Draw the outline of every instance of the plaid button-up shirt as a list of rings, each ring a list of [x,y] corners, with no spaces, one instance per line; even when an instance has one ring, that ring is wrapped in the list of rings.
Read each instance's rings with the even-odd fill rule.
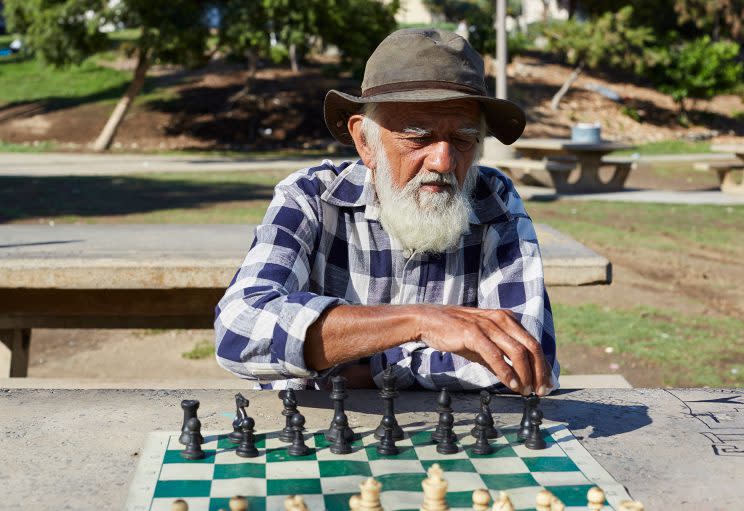
[[[459,244],[444,253],[430,254],[407,251],[382,228],[371,173],[360,161],[335,165],[326,159],[321,165],[296,172],[279,183],[262,224],[257,227],[253,244],[216,310],[216,354],[219,364],[239,377],[256,380],[260,388],[316,388],[334,369],[319,374],[306,366],[302,352],[307,329],[327,308],[340,304],[451,304],[513,311],[526,330],[540,342],[552,370],[556,388],[559,374],[552,316],[543,278],[543,270],[535,230],[510,180],[497,170],[481,167],[475,190],[469,231],[461,237]],[[452,353],[435,351],[423,342],[408,342],[365,359],[378,386],[384,369],[392,364],[400,388],[506,389],[488,369]]]

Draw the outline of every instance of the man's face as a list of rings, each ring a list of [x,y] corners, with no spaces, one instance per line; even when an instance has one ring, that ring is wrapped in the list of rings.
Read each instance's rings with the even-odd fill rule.
[[[459,101],[450,103],[380,105],[373,115],[364,119],[362,125],[365,162],[372,169],[377,196],[380,204],[380,219],[384,228],[406,248],[423,252],[442,252],[457,245],[460,238],[468,230],[471,207],[470,199],[477,175],[474,163],[480,149],[480,111],[475,101]]]
[[[443,193],[451,195],[456,191],[445,182],[454,178],[461,187],[478,150],[481,135],[480,122],[481,117],[478,102],[474,100],[464,100],[430,103],[382,103],[377,106],[377,121],[380,126],[380,141],[390,166],[392,183],[398,188],[402,188],[419,174],[439,174],[442,182],[423,184],[420,188],[421,193]]]

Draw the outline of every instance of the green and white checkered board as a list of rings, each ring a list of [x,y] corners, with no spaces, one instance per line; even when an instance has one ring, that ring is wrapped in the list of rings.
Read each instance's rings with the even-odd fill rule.
[[[491,441],[495,451],[490,455],[482,456],[471,453],[475,440],[469,433],[472,425],[455,426],[460,450],[454,455],[440,455],[431,439],[432,428],[405,428],[405,438],[396,443],[401,452],[395,456],[382,456],[377,453],[373,430],[356,430],[352,453],[347,455],[332,454],[322,432],[305,433],[306,443],[312,450],[306,457],[290,457],[287,452],[287,445],[278,439],[278,432],[257,433],[257,445],[260,455],[256,458],[241,458],[234,453],[236,445],[229,442],[225,434],[205,436],[205,460],[185,461],[180,455],[179,433],[150,433],[130,490],[126,511],[169,511],[173,500],[180,498],[188,501],[190,511],[215,511],[228,508],[228,499],[234,495],[247,495],[251,511],[283,510],[285,497],[296,494],[302,495],[311,511],[347,511],[349,496],[359,493],[359,484],[370,476],[382,483],[381,502],[386,511],[418,510],[423,502],[421,483],[426,478],[426,470],[434,463],[441,465],[448,483],[447,501],[452,510],[472,510],[472,490],[487,487],[495,498],[500,490],[507,491],[517,510],[534,510],[536,493],[545,487],[564,502],[568,511],[586,510],[586,495],[589,488],[599,486],[605,491],[609,503],[603,511],[615,509],[619,501],[630,498],[624,489],[587,452],[564,425],[547,421],[542,425],[548,448],[541,450],[529,450],[517,439],[515,426],[500,429],[500,437]]]

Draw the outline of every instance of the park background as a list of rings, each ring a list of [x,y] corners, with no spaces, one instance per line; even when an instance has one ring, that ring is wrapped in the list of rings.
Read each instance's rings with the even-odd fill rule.
[[[92,152],[140,154],[148,165],[141,172],[116,175],[35,177],[0,175],[0,222],[7,224],[220,223],[250,224],[259,222],[270,199],[272,186],[290,172],[271,169],[274,160],[353,157],[349,150],[333,142],[322,121],[322,98],[329,88],[357,93],[365,58],[385,35],[399,26],[437,26],[463,32],[486,59],[487,69],[495,73],[494,0],[259,0],[189,1],[5,0],[0,39],[0,151],[48,154]],[[576,122],[599,122],[605,138],[634,144],[641,163],[628,180],[627,187],[666,190],[709,190],[718,188],[714,174],[694,170],[693,163],[711,154],[711,143],[744,143],[743,22],[744,4],[741,0],[557,1],[508,1],[508,97],[527,110],[527,137],[567,137]],[[613,284],[606,286],[550,288],[561,359],[565,374],[619,373],[636,386],[744,386],[744,206],[606,202],[564,199],[526,202],[533,220],[560,229],[613,262]],[[29,376],[131,378],[222,377],[227,374],[214,363],[211,330],[54,330],[34,329]],[[196,158],[225,157],[239,161],[266,161],[266,170],[225,172],[158,172],[156,156],[177,154]],[[556,92],[574,78],[555,110]]]

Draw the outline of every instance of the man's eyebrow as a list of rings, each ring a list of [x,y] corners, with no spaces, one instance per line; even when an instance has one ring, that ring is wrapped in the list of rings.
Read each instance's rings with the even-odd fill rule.
[[[427,136],[432,134],[432,130],[416,126],[406,126],[402,131],[403,133],[416,135],[419,136]]]
[[[467,136],[478,137],[482,134],[481,133],[480,129],[472,127],[462,127],[464,128],[459,128],[455,133],[461,136]]]

